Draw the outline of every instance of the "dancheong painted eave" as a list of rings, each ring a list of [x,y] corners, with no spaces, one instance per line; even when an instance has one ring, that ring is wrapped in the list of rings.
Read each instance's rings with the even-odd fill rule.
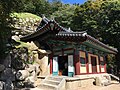
[[[25,36],[21,37],[21,41],[33,41],[37,39],[42,40],[40,41],[45,41],[41,38],[46,37],[48,38],[46,40],[50,39],[49,35],[47,34],[51,34],[53,36],[52,39],[57,40],[75,42],[79,43],[83,42],[83,44],[87,45],[93,48],[100,50],[102,50],[102,51],[107,53],[116,54],[118,52],[116,48],[111,47],[107,45],[106,45],[93,37],[89,35],[84,31],[80,32],[73,32],[72,30],[68,29],[65,28],[59,25],[56,21],[52,20],[48,20],[48,19],[44,17],[42,21],[43,23],[44,21],[44,24],[40,29],[39,26],[35,32]],[[96,45],[96,48],[95,47]]]

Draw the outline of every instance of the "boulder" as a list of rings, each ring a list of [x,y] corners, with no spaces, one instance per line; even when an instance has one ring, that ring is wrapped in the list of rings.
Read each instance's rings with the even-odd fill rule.
[[[11,66],[17,70],[21,70],[25,68],[26,64],[23,62],[27,61],[27,57],[28,59],[27,55],[26,51],[27,53],[27,49],[25,48],[21,48],[19,49],[13,49],[11,55],[12,60],[11,61]]]
[[[95,81],[97,86],[106,86],[110,84],[111,79],[109,75],[100,75],[102,76],[97,76]]]
[[[26,78],[25,82],[26,81],[33,83],[37,80],[37,78],[33,76],[28,76],[30,77]]]
[[[16,35],[15,35],[11,37],[13,38],[12,39],[16,41],[21,39]]]
[[[9,79],[5,82],[4,86],[4,90],[13,90],[14,88],[12,81]]]
[[[8,80],[8,79],[12,81],[15,81],[15,75],[16,71],[14,69],[10,68],[5,68],[5,69],[1,74],[1,79],[4,80]]]
[[[25,87],[27,87],[31,88],[36,87],[35,84],[35,80],[36,82],[37,78],[33,76],[29,76],[31,77],[26,78],[25,83]]]
[[[32,41],[30,42],[32,43],[27,42],[28,47],[29,45],[28,49],[32,51],[37,50],[38,50],[38,48],[36,44]]]
[[[17,82],[16,83],[16,87],[19,88],[23,88],[25,86],[23,81],[19,81]]]
[[[3,61],[3,65],[7,68],[11,67],[11,55],[9,53]]]
[[[41,75],[48,75],[48,56],[44,56],[41,60],[40,69],[41,67]]]
[[[4,82],[2,81],[0,81],[0,90],[3,90],[4,86]]]
[[[30,64],[28,64],[28,68],[25,69],[30,72],[30,73],[36,70],[35,69],[36,67],[34,65]]]
[[[30,73],[30,76],[25,79],[25,87],[31,87],[29,88],[36,87],[35,84],[36,79],[37,81],[37,76],[35,71],[34,71]]]
[[[25,80],[29,75],[29,74],[28,70],[19,70],[16,74],[16,79],[19,80]]]
[[[37,76],[40,72],[40,65],[37,63],[33,64],[34,67],[35,65],[35,71]]]
[[[0,65],[0,72],[4,70],[5,68],[5,66],[1,64]]]

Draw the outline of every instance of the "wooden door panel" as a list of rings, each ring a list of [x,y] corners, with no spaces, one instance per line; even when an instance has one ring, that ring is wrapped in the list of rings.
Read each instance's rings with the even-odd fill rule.
[[[97,64],[96,57],[91,56],[91,60],[92,68],[92,72],[95,73],[97,72]]]

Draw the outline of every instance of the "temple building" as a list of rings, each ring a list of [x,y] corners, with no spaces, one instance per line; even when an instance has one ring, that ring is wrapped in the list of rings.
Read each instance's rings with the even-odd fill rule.
[[[49,73],[48,74],[55,76],[68,76],[72,77],[76,75],[96,74],[106,73],[107,72],[106,67],[106,56],[109,54],[115,54],[117,53],[117,49],[111,47],[104,44],[93,37],[89,35],[88,35],[86,31],[79,32],[75,32],[69,29],[67,29],[59,25],[56,21],[52,20],[48,20],[48,19],[44,17],[41,22],[39,26],[36,30],[36,31],[28,35],[21,38],[21,41],[27,42],[31,42],[32,40],[39,48],[45,49],[43,50],[49,51],[48,58],[48,63],[47,63],[49,68],[48,69]],[[40,44],[40,47],[39,46]]]

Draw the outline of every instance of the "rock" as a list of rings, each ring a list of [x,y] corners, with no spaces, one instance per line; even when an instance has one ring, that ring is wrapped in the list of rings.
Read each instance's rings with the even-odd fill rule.
[[[4,86],[4,82],[2,81],[0,81],[0,90],[3,90]]]
[[[34,84],[35,83],[29,82],[24,82],[26,88],[34,88],[35,87]]]
[[[38,52],[43,54],[47,54],[46,50],[38,49]]]
[[[24,88],[25,86],[23,81],[18,81],[20,82],[16,82],[16,87],[19,88]]]
[[[4,70],[5,68],[5,66],[1,64],[0,65],[0,72]]]
[[[25,68],[25,66],[26,66],[24,62],[27,61],[28,58],[27,53],[27,49],[25,48],[21,48],[19,49],[13,49],[11,55],[11,59],[12,57],[11,63],[12,67],[16,69],[17,70],[21,70]]]
[[[36,67],[30,64],[28,64],[28,68],[25,69],[30,72],[30,73],[34,71],[35,71],[35,69]]]
[[[13,61],[12,66],[17,70],[23,70],[25,68],[26,64],[24,63],[22,62],[24,61],[19,60],[15,60],[17,61]]]
[[[12,39],[16,41],[21,39],[16,35],[15,35],[11,37],[13,38]]]
[[[111,80],[110,76],[106,74],[107,75],[103,75],[96,77],[96,80],[95,81],[97,86],[106,86],[110,84]]]
[[[14,88],[12,81],[9,79],[5,82],[4,89],[5,90],[13,90]]]
[[[34,67],[35,65],[35,71],[37,76],[40,72],[40,65],[37,63],[33,64]]]
[[[28,87],[32,87],[30,88],[35,87],[36,87],[35,84],[36,79],[37,81],[37,76],[35,71],[33,71],[30,75],[30,76],[25,79],[25,83],[26,81],[25,86]]]
[[[26,78],[25,82],[26,81],[33,83],[37,80],[37,78],[33,76],[31,76],[27,78]]]
[[[3,65],[7,68],[11,67],[11,55],[9,53],[7,56],[3,61]]]
[[[37,78],[33,76],[29,76],[31,77],[26,78],[25,83],[25,87],[27,87],[31,88],[36,87],[34,82],[38,79]]]
[[[10,68],[6,68],[1,74],[1,79],[4,80],[8,80],[8,79],[12,81],[15,81],[15,75],[16,71],[15,70]]]
[[[35,50],[39,49],[38,48],[34,42],[32,40],[31,43],[27,42],[28,47],[29,45],[28,49],[32,51]]]
[[[41,75],[48,75],[48,56],[44,56],[41,60],[40,69],[41,67]]]
[[[29,72],[26,70],[19,70],[16,74],[16,79],[19,80],[24,80],[29,76]]]
[[[34,83],[34,86],[39,86],[42,80],[41,79],[37,79]]]

